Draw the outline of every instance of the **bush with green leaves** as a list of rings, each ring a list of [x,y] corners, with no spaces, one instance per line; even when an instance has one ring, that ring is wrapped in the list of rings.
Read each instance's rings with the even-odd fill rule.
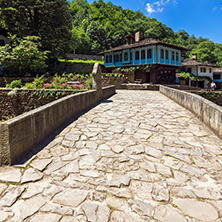
[[[6,88],[21,88],[22,87],[22,83],[21,80],[13,80],[11,83],[6,85]]]
[[[4,64],[7,68],[14,68],[19,73],[23,73],[25,74],[27,70],[35,70],[39,68],[40,69],[47,67],[46,63],[48,51],[42,51],[40,50],[41,44],[40,46],[39,40],[40,38],[36,36],[29,36],[22,38],[24,39],[16,38],[16,36],[12,36],[11,39],[12,42],[11,45],[7,44],[4,46],[0,47],[0,64]]]

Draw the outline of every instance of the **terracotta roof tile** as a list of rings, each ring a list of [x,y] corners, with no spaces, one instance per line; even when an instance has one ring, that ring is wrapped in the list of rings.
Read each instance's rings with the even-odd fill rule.
[[[127,44],[116,47],[109,50],[104,51],[97,54],[103,54],[111,52],[118,51],[125,49],[135,48],[149,45],[155,45],[159,44],[163,45],[177,49],[181,50],[182,51],[189,51],[189,50],[183,47],[171,44],[157,40],[153,38],[147,38],[143,40],[131,44]]]
[[[195,60],[189,59],[185,59],[181,64],[181,66],[198,66],[196,65],[201,66],[206,66],[217,67],[217,65],[216,64],[208,63],[200,62]]]

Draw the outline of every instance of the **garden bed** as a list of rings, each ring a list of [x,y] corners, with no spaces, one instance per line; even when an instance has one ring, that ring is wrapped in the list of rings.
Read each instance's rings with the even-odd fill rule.
[[[199,92],[192,92],[194,93],[201,96],[206,99],[210,100],[210,101],[215,103],[216,104],[220,106],[222,106],[222,92],[220,91],[217,92],[213,91],[209,91],[205,92],[201,91]]]
[[[0,90],[0,121],[4,121],[12,118],[19,115],[34,109],[51,102],[68,95],[74,94],[83,91],[65,90],[59,90],[51,89],[53,90],[39,89],[36,90],[32,89],[4,89]]]

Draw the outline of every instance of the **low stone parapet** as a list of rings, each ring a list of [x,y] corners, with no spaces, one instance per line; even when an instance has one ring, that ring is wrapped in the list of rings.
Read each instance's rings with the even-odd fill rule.
[[[182,91],[164,86],[160,86],[160,92],[187,109],[200,118],[202,122],[208,126],[211,130],[213,130],[216,135],[222,139],[222,107],[221,107],[210,101],[198,95],[183,91]]]

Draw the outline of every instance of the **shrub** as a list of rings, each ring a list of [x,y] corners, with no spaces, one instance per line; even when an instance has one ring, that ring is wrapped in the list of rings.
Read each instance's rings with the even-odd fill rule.
[[[21,80],[13,80],[11,83],[6,85],[7,88],[21,88],[22,86]]]
[[[92,89],[92,78],[90,78],[86,80],[85,84],[87,89],[90,89],[88,90]]]
[[[23,88],[28,89],[34,89],[35,87],[33,83],[26,83],[23,87]]]

